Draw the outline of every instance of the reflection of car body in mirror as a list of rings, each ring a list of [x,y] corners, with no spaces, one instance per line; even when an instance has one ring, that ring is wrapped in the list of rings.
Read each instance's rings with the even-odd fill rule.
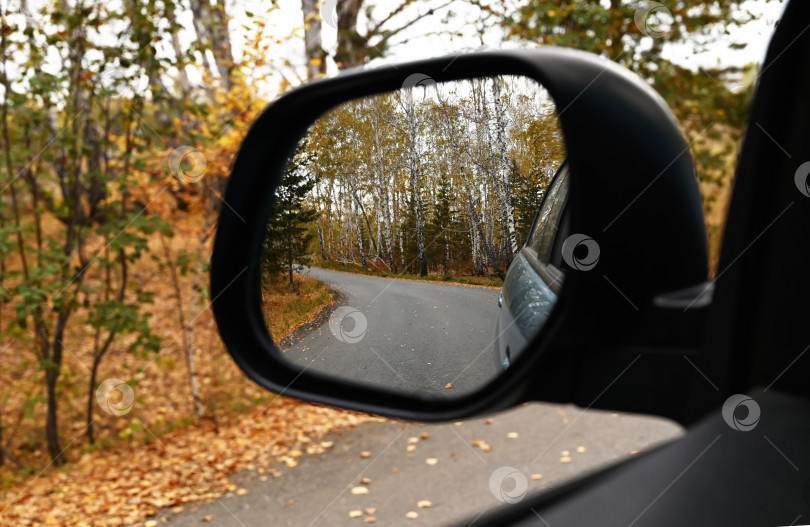
[[[543,200],[528,236],[526,242],[509,267],[499,301],[500,309],[496,322],[494,348],[496,366],[506,370],[517,356],[540,331],[548,318],[556,302],[564,276],[563,268],[562,245],[567,236],[567,214],[566,200],[568,193],[568,164],[564,163],[557,172]]]

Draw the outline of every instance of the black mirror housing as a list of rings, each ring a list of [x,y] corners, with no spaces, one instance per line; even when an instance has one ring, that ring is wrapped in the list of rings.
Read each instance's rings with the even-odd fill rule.
[[[443,421],[498,410],[532,399],[575,402],[583,398],[577,392],[588,358],[598,349],[613,350],[624,345],[659,308],[654,299],[707,281],[707,246],[702,204],[687,143],[663,100],[642,80],[620,66],[587,53],[561,48],[545,48],[534,50],[472,53],[366,70],[349,71],[333,78],[314,81],[282,96],[262,113],[246,135],[234,164],[218,226],[212,259],[211,288],[214,313],[224,342],[241,369],[258,384],[276,393],[361,411],[423,421]],[[419,74],[438,82],[499,75],[523,75],[543,84],[556,104],[567,148],[571,175],[571,231],[594,239],[600,252],[598,263],[589,270],[572,270],[566,278],[560,298],[545,327],[511,369],[476,392],[454,400],[437,400],[401,395],[300,370],[274,357],[275,346],[264,324],[259,299],[259,257],[274,192],[292,152],[312,122],[332,107],[355,98],[400,89],[410,76]],[[670,387],[659,381],[661,391]]]

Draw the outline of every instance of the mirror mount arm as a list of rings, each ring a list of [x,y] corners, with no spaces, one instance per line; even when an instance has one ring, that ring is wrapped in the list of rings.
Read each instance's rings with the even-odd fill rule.
[[[696,356],[700,354],[706,331],[707,314],[711,306],[714,288],[713,282],[707,282],[656,296],[640,316],[640,322],[622,343],[622,347],[638,353],[658,355],[677,355]]]

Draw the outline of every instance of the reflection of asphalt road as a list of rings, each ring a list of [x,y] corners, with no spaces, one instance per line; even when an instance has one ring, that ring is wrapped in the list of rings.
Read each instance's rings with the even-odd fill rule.
[[[332,317],[332,332],[328,321],[285,346],[285,356],[297,364],[332,375],[413,393],[447,396],[478,388],[495,375],[493,348],[498,290],[431,282],[382,278],[311,268],[303,272],[341,291],[346,297],[344,304],[352,309],[337,309]],[[342,326],[335,325],[343,313]],[[344,316],[355,310],[360,312]]]

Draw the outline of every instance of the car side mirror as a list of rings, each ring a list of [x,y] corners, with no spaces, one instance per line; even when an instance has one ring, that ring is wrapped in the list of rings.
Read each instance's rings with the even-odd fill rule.
[[[688,147],[665,103],[640,79],[615,64],[586,53],[566,49],[546,48],[538,50],[473,53],[343,74],[309,83],[279,98],[255,121],[240,148],[225,195],[212,258],[211,290],[216,321],[229,352],[249,377],[270,391],[345,408],[426,421],[447,420],[508,407],[533,398],[578,402],[589,390],[576,379],[590,377],[590,369],[622,364],[621,347],[660,355],[655,333],[648,330],[659,322],[673,332],[670,314],[683,307],[676,294],[707,281],[706,237],[701,202]],[[377,115],[394,128],[398,125],[388,111],[400,104],[402,115],[414,110],[413,97],[418,93],[435,115],[448,110],[443,98],[452,92],[460,100],[470,95],[471,78],[498,84],[505,78],[523,79],[541,86],[544,94],[533,99],[540,109],[546,97],[553,102],[564,146],[558,153],[556,170],[565,155],[568,159],[554,182],[545,186],[536,221],[505,275],[502,306],[498,312],[498,290],[492,290],[493,326],[480,329],[491,334],[490,370],[464,389],[453,391],[452,381],[434,391],[404,377],[398,385],[369,378],[363,371],[364,359],[348,359],[358,374],[343,366],[342,372],[286,357],[268,331],[262,298],[263,282],[269,272],[293,273],[307,253],[307,244],[287,244],[287,260],[267,254],[280,248],[279,237],[304,237],[315,229],[317,214],[304,214],[306,207],[320,208],[314,196],[327,188],[317,174],[342,173],[374,161],[371,143],[338,141],[341,133],[370,134],[373,130],[359,128],[361,120],[346,121],[361,104],[381,104]],[[363,321],[347,314],[335,323],[333,316],[316,322],[317,329],[342,344],[364,334]],[[356,223],[355,240],[360,242],[373,231],[368,213],[361,221],[363,203],[349,181],[341,187],[343,203]],[[391,139],[393,148],[405,149],[422,141],[435,141],[433,152],[447,152],[461,141],[442,127],[416,138]],[[337,141],[341,155],[318,160],[306,152],[323,154],[330,149],[301,148],[317,138]],[[441,351],[441,343],[427,339],[411,350],[415,354]],[[515,329],[521,334],[509,341],[509,360],[498,360],[499,347]],[[536,279],[554,295],[527,295]],[[282,220],[298,215],[298,231]],[[407,344],[401,335],[389,338],[397,344]],[[699,301],[690,314],[699,318]],[[470,176],[467,185],[483,184]],[[367,195],[380,192],[372,183]],[[373,211],[374,222],[385,222]]]

